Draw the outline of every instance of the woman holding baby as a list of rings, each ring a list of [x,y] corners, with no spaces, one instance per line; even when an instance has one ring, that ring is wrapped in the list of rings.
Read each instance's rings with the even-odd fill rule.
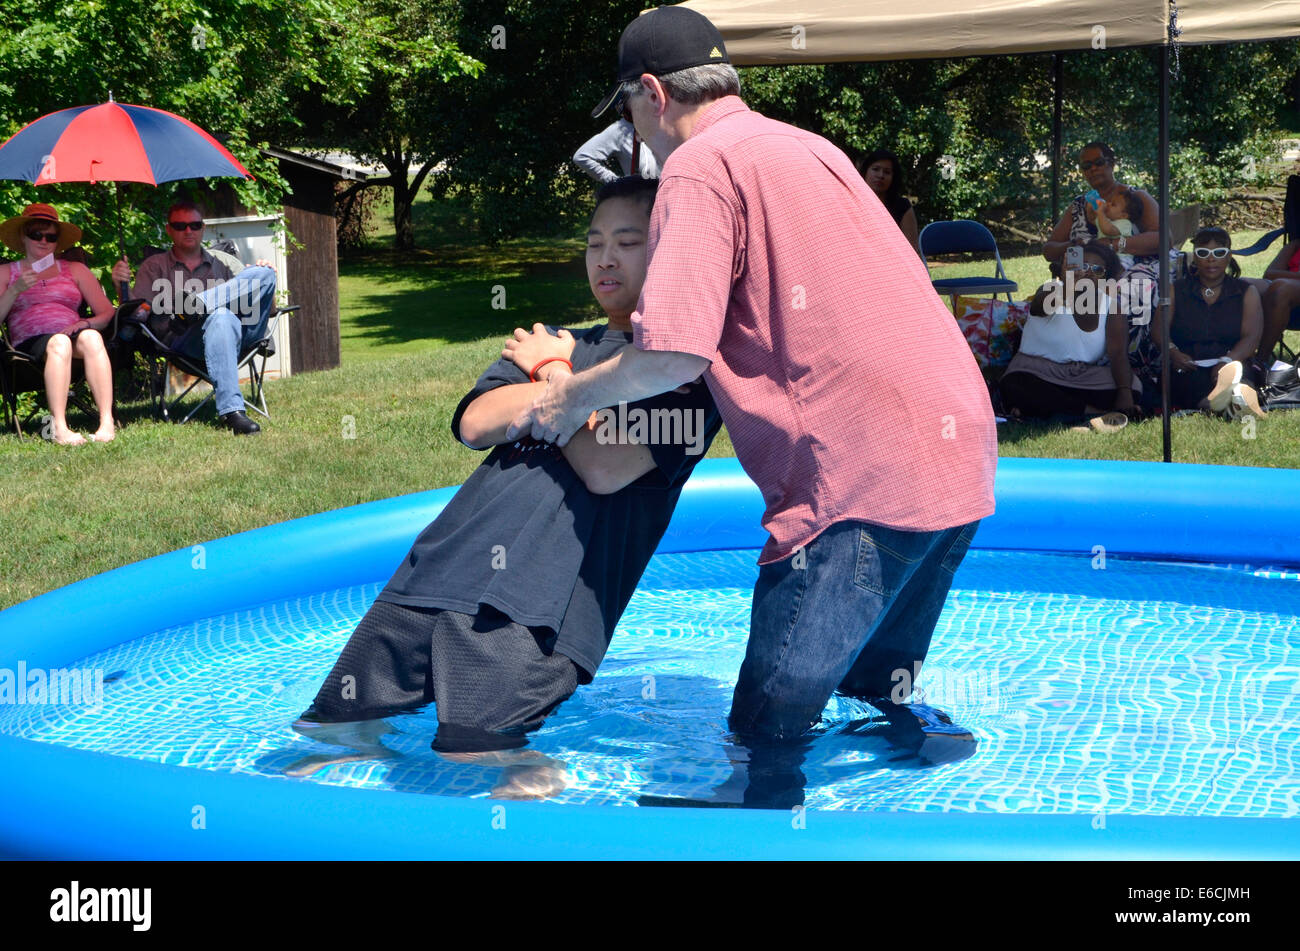
[[[23,213],[0,224],[0,241],[23,256],[18,260],[0,265],[0,321],[7,321],[11,346],[44,365],[44,380],[52,421],[52,441],[71,446],[87,440],[67,427],[66,408],[73,359],[81,359],[100,419],[99,427],[90,437],[92,441],[107,442],[116,436],[112,414],[112,371],[101,331],[111,321],[114,310],[100,284],[83,264],[57,260],[56,255],[75,245],[81,239],[81,228],[58,219],[57,211],[48,204],[30,204]],[[87,303],[92,317],[83,318],[79,310]]]
[[[1096,238],[1116,251],[1125,269],[1121,279],[1119,306],[1126,311],[1130,326],[1130,362],[1140,366],[1139,350],[1146,339],[1158,281],[1159,207],[1153,198],[1144,191],[1118,182],[1115,177],[1116,154],[1107,144],[1092,141],[1079,152],[1079,168],[1090,190],[1074,198],[1044,245],[1044,257],[1050,262],[1060,262],[1070,246],[1083,246]]]

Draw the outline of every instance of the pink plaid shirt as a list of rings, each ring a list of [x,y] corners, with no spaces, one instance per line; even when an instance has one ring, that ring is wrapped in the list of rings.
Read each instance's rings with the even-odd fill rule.
[[[753,112],[737,97],[725,97],[707,109],[687,141],[668,158],[650,222],[648,273],[633,323],[638,348],[691,353],[713,361],[706,377],[743,467],[761,490],[766,504],[763,526],[771,534],[759,562],[780,560],[839,520],[860,520],[904,530],[932,531],[964,524],[992,514],[997,449],[993,416],[985,385],[958,325],[933,290],[925,266],[843,152],[818,136]]]

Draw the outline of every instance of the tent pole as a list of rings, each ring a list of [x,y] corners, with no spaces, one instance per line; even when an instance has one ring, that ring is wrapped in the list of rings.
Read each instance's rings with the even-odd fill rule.
[[[1053,57],[1053,117],[1051,151],[1051,222],[1054,227],[1060,216],[1060,171],[1062,148],[1063,57],[1062,52],[1054,52]]]
[[[1170,239],[1168,218],[1170,197],[1169,190],[1169,121],[1170,101],[1169,46],[1167,41],[1159,47],[1160,92],[1159,97],[1159,284],[1158,303],[1155,318],[1161,321],[1163,346],[1160,353],[1163,462],[1171,462],[1171,433],[1169,409],[1170,395],[1170,353],[1168,343],[1170,339],[1170,302],[1171,292],[1169,250]]]

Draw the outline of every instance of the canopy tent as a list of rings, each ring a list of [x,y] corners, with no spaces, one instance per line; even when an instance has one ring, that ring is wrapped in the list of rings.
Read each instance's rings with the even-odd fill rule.
[[[686,0],[681,4],[706,16],[722,33],[730,60],[737,65],[780,65],[1067,52],[1156,45],[1160,54],[1159,143],[1160,272],[1157,317],[1168,340],[1170,291],[1169,246],[1169,51],[1172,45],[1259,41],[1300,37],[1300,0],[917,0],[901,7],[897,0]],[[1054,69],[1053,214],[1057,203],[1057,160],[1060,152],[1061,72],[1059,54]],[[1163,459],[1168,463],[1172,458],[1169,407],[1169,353],[1162,353]]]
[[[723,34],[731,60],[739,66],[954,57],[1056,52],[1165,44],[1171,16],[1176,16],[1179,43],[1216,43],[1300,37],[1300,0],[1144,0],[917,0],[909,5],[890,0],[687,0],[683,5],[708,17]]]

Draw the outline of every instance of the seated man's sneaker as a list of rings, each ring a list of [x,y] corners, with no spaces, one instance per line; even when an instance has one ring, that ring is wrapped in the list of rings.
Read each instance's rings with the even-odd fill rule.
[[[230,429],[237,435],[250,435],[260,432],[260,426],[249,418],[243,411],[233,411],[219,417],[220,425]]]

